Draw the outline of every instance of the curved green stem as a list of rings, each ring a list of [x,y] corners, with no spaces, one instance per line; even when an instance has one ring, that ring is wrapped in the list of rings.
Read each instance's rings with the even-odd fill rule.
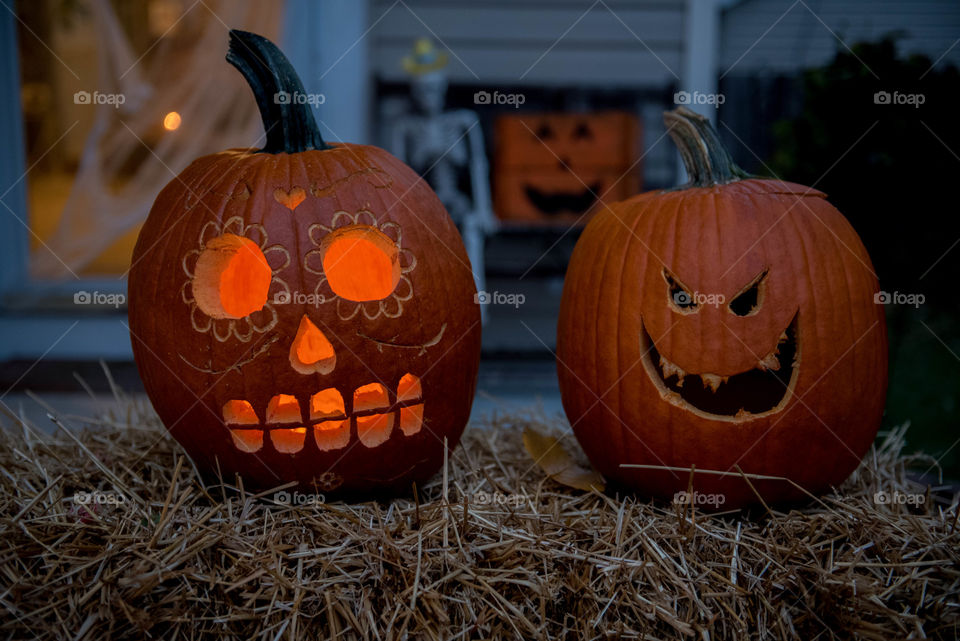
[[[266,145],[259,151],[269,153],[297,153],[312,149],[331,149],[322,138],[301,81],[293,67],[281,51],[270,40],[253,33],[231,29],[229,33],[230,41],[226,60],[240,71],[251,88],[257,103],[266,134]]]

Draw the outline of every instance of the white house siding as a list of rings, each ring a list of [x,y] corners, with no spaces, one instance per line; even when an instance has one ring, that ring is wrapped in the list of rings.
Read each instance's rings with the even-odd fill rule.
[[[400,61],[416,37],[435,35],[451,53],[451,82],[543,86],[659,87],[674,82],[680,73],[685,2],[681,0],[647,2],[608,0],[603,4],[580,0],[406,0],[404,4],[389,0],[374,0],[371,7],[372,63],[376,75],[391,82],[404,79]]]
[[[850,47],[859,40],[876,41],[892,31],[904,34],[899,41],[899,54],[904,55],[919,53],[935,60],[960,66],[960,2],[951,0],[744,0],[725,10],[721,18],[721,39],[720,68],[722,74],[743,76],[761,73],[787,73],[824,64],[831,60],[838,48],[845,50],[838,37]]]

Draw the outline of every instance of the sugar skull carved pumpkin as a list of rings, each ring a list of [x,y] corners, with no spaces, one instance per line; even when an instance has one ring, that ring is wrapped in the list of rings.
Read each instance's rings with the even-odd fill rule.
[[[558,329],[558,370],[564,407],[580,443],[599,471],[619,484],[666,498],[688,488],[692,466],[695,491],[723,494],[723,508],[754,502],[758,493],[767,501],[796,498],[841,483],[857,465],[877,433],[883,411],[887,377],[887,346],[883,308],[873,302],[878,285],[868,254],[851,226],[821,192],[792,183],[748,177],[734,165],[706,119],[683,107],[665,115],[670,134],[680,148],[692,182],[678,190],[638,195],[595,215],[577,244],[567,273]]]
[[[329,493],[404,488],[435,473],[443,459],[444,441],[451,449],[458,441],[469,415],[479,361],[480,325],[473,278],[459,234],[435,194],[412,170],[380,148],[350,144],[327,145],[322,139],[295,73],[275,45],[258,35],[232,31],[228,59],[251,83],[265,125],[267,145],[261,150],[234,149],[198,159],[160,192],[137,241],[129,283],[131,334],[136,361],[149,397],[165,425],[201,468],[222,473],[230,481],[237,472],[249,486],[270,487],[296,480],[303,487]]]
[[[585,222],[585,215],[596,209],[599,197],[608,202],[629,197],[637,192],[641,173],[637,163],[639,140],[639,127],[635,115],[622,112],[601,112],[584,114],[566,113],[509,115],[499,117],[496,124],[496,141],[494,195],[497,214],[503,219],[556,224]]]

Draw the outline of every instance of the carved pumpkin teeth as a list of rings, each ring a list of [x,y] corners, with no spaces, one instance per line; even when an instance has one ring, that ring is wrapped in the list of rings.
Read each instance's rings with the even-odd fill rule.
[[[396,423],[405,436],[412,436],[420,431],[424,422],[423,390],[419,377],[408,372],[398,382],[396,404],[391,405],[387,388],[379,383],[372,383],[359,387],[354,391],[353,416],[347,414],[343,397],[338,389],[332,387],[321,390],[311,396],[308,405],[310,426],[302,426],[299,401],[295,396],[287,394],[275,394],[268,403],[263,422],[248,400],[230,400],[225,403],[222,409],[223,423],[229,428],[235,446],[242,452],[253,453],[263,449],[265,432],[278,453],[291,454],[301,451],[306,445],[308,431],[312,433],[317,447],[322,451],[342,449],[350,443],[351,424],[356,425],[358,438],[366,447],[376,447],[389,439]]]
[[[676,375],[682,380],[686,373],[683,369],[665,358],[661,354],[660,359],[661,368],[665,378]]]
[[[771,353],[758,362],[758,366],[760,369],[765,371],[770,370],[779,370],[781,365],[777,356],[776,353]]]
[[[255,425],[259,423],[259,418],[249,402],[244,400],[231,400],[224,404],[222,411],[223,419],[226,424],[241,425]]]
[[[415,375],[408,373],[401,378],[398,385],[397,394],[397,401],[405,401],[418,400],[422,398],[422,389],[420,379]]]
[[[394,413],[390,412],[356,417],[356,421],[358,438],[362,444],[368,447],[375,447],[387,441],[390,437],[393,429],[394,421]]]
[[[705,387],[709,387],[715,393],[721,384],[727,381],[728,377],[724,377],[713,374],[706,373],[700,375],[702,381]]]
[[[281,453],[291,454],[298,452],[303,449],[307,430],[304,426],[296,428],[285,428],[269,430],[269,434],[272,442],[276,450]]]
[[[420,404],[408,406],[400,408],[400,428],[406,436],[410,436],[419,432],[422,426],[423,422],[424,405]]]
[[[311,397],[310,402],[310,417],[311,421],[322,419],[341,418],[346,416],[343,398],[339,391],[335,388],[328,388],[318,392]]]
[[[269,424],[289,424],[298,423],[302,421],[299,402],[294,396],[286,394],[277,394],[271,398],[268,404],[266,412],[266,422]]]
[[[710,416],[729,421],[751,420],[755,416],[782,408],[795,383],[800,361],[799,345],[797,339],[797,314],[784,332],[788,338],[786,343],[778,344],[771,354],[758,361],[752,369],[725,376],[712,373],[698,374],[684,371],[661,354],[646,330],[642,329],[640,343],[644,366],[663,399],[678,407],[693,408]],[[700,379],[691,384],[684,384],[690,376]]]
[[[361,412],[371,410],[389,409],[390,404],[388,391],[386,387],[380,383],[371,383],[366,385],[359,387],[354,391],[353,398],[353,412]]]
[[[263,445],[263,431],[252,429],[236,429],[231,431],[231,436],[236,447],[241,451],[249,453],[255,452],[261,449]]]
[[[318,448],[322,451],[327,451],[341,449],[347,446],[350,440],[350,419],[323,421],[313,426],[314,438]]]

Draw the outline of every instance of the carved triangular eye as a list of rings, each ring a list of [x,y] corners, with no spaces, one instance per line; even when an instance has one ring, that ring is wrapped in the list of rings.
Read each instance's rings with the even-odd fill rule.
[[[536,130],[536,136],[541,139],[547,139],[553,137],[553,131],[551,127],[546,123],[542,123]]]
[[[573,133],[573,137],[577,139],[584,139],[591,138],[592,134],[590,129],[586,122],[580,122],[577,126]]]
[[[667,284],[670,303],[681,313],[692,313],[697,311],[697,303],[692,293],[665,269],[663,269],[662,274]]]
[[[738,316],[748,316],[758,312],[762,303],[763,295],[763,289],[768,270],[765,269],[730,302],[729,308],[732,313]]]

